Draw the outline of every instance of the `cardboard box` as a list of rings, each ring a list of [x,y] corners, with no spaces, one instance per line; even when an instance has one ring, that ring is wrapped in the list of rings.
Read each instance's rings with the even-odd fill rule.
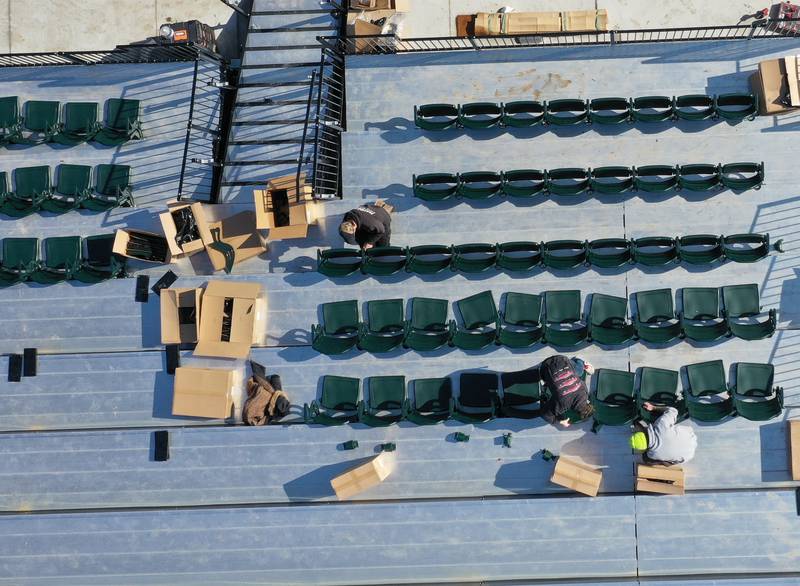
[[[339,500],[345,500],[383,482],[390,474],[394,466],[394,459],[392,454],[384,452],[364,463],[353,468],[331,480],[331,485]]]
[[[787,422],[788,426],[788,437],[789,447],[788,447],[790,462],[790,467],[792,480],[800,481],[800,420],[792,420]]]
[[[773,59],[760,62],[758,68],[758,73],[751,77],[751,85],[753,90],[759,97],[759,114],[764,115],[771,115],[784,113],[795,110],[783,102],[789,95],[788,79],[786,73],[785,63],[783,59]]]
[[[600,484],[602,480],[602,471],[571,459],[561,456],[557,460],[554,472],[551,478],[551,482],[589,496],[596,496],[599,490]]]
[[[299,238],[305,238],[308,234],[308,227],[317,222],[317,203],[313,201],[311,187],[305,184],[305,174],[300,175],[300,192],[297,191],[297,179],[295,175],[290,175],[270,180],[266,190],[254,190],[254,195],[256,211],[256,225],[258,229],[269,229],[268,240],[281,240]]]
[[[228,281],[210,281],[207,286],[202,299],[201,318],[195,355],[243,359],[249,356],[251,344],[261,341],[260,329],[264,329],[266,317],[266,302],[262,295],[261,283]]]
[[[160,300],[161,344],[170,344],[193,343],[197,341],[200,319],[202,288],[168,288],[161,291]]]
[[[685,493],[684,482],[684,472],[682,468],[675,467],[657,466],[639,464],[637,467],[636,492],[649,492],[665,494],[682,495]]]
[[[258,232],[256,225],[256,215],[250,211],[245,211],[219,221],[209,223],[208,228],[213,242],[217,229],[221,241],[231,246],[234,252],[233,265],[237,264],[247,259],[257,256],[266,250],[266,242]],[[223,270],[226,266],[226,259],[224,254],[208,245],[207,251],[214,270]]]
[[[561,12],[512,12],[510,13],[477,13],[474,28],[476,36],[517,35],[541,32],[561,32]]]
[[[456,15],[456,36],[460,38],[475,36],[475,25],[476,15],[472,14],[468,15]]]
[[[786,56],[784,59],[784,65],[787,76],[787,83],[789,91],[790,104],[794,107],[800,107],[800,84],[798,80],[798,61],[796,56]]]
[[[235,370],[186,367],[179,367],[175,370],[172,414],[176,415],[224,419],[230,417],[233,405],[231,395],[235,385]]]
[[[168,211],[161,213],[159,216],[166,239],[173,257],[194,254],[204,249],[211,240],[211,236],[205,214],[201,202],[189,203],[177,201],[167,202]],[[177,227],[174,214],[180,210],[186,208],[190,209],[197,228],[194,239],[181,245],[176,242]]]
[[[566,11],[561,13],[563,31],[574,32],[583,32],[608,31],[608,19],[607,10],[601,9],[599,10],[584,10]]]
[[[164,236],[159,234],[154,233],[141,230],[125,229],[117,229],[115,233],[115,237],[112,249],[113,253],[126,257],[147,262],[159,263],[159,264],[171,262],[171,255],[168,245]],[[132,235],[134,235],[158,241],[163,244],[167,254],[162,258],[146,258],[132,254],[128,254],[128,245]]]
[[[354,11],[359,10],[369,11],[378,10],[394,10],[398,12],[410,12],[410,4],[409,0],[350,0],[349,8]]]

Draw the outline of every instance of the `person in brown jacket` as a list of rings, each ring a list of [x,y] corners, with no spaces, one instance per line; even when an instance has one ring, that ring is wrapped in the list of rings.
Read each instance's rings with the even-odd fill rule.
[[[247,393],[248,397],[242,409],[242,417],[244,425],[255,426],[267,425],[272,418],[285,416],[289,412],[290,402],[286,393],[282,391],[280,376],[272,375],[268,380],[258,374],[254,374],[247,382]]]

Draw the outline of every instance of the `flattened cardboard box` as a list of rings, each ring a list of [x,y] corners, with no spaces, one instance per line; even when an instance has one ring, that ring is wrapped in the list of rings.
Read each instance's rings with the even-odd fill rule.
[[[608,31],[608,15],[605,9],[597,10],[578,10],[561,12],[562,20],[563,30],[569,32],[604,31]]]
[[[165,243],[167,249],[164,259],[149,259],[133,255],[128,253],[128,245],[132,235],[137,235],[148,238],[157,239],[163,242],[165,239],[163,235],[141,230],[129,229],[117,229],[115,233],[115,237],[112,249],[112,252],[128,258],[161,264],[168,264],[171,260],[171,254],[167,244]]]
[[[589,496],[597,496],[602,479],[602,471],[560,455],[556,464],[551,480],[555,484],[562,486]]]
[[[758,68],[758,72],[751,77],[751,88],[759,97],[759,114],[764,115],[780,114],[794,110],[780,101],[789,96],[789,88],[784,59],[773,59],[760,62]]]
[[[207,220],[201,203],[197,202],[191,204],[178,201],[167,202],[168,211],[161,213],[159,216],[170,251],[173,257],[193,254],[202,250],[212,241]],[[197,229],[197,238],[180,245],[176,242],[177,228],[173,214],[184,208],[189,208],[194,218]]]
[[[395,460],[391,454],[385,452],[376,456],[369,461],[353,468],[331,480],[331,485],[339,501],[349,498],[383,482],[393,470]]]
[[[560,32],[562,25],[560,12],[525,12],[513,13],[478,13],[475,19],[474,30],[476,36],[516,35],[520,34],[544,32]]]
[[[248,358],[252,344],[261,342],[266,324],[266,303],[260,283],[228,281],[209,281],[202,299],[200,327],[198,334],[198,343],[194,351],[194,355],[230,358]]]
[[[193,343],[197,341],[200,320],[202,289],[198,288],[169,288],[161,290],[160,301],[161,339],[162,344],[170,344]]]
[[[279,240],[299,238],[306,238],[309,226],[316,223],[317,204],[313,200],[310,186],[305,185],[305,174],[300,174],[300,193],[297,189],[297,175],[291,175],[269,180],[266,190],[254,190],[254,194],[256,213],[256,228],[269,230],[268,240]]]
[[[266,242],[257,231],[255,214],[250,211],[244,211],[233,216],[208,224],[209,233],[219,230],[220,240],[234,248],[234,265],[263,253],[266,249]],[[225,269],[225,256],[220,252],[209,246],[207,250],[210,261],[216,271]]]
[[[787,422],[788,428],[788,435],[790,464],[792,480],[800,481],[800,420],[792,420]]]
[[[685,493],[685,476],[682,468],[639,464],[637,467],[636,492],[649,492],[665,494],[682,495]]]
[[[232,393],[236,378],[234,370],[185,367],[178,367],[175,372],[172,414],[176,415],[224,419],[230,417],[232,406]]]

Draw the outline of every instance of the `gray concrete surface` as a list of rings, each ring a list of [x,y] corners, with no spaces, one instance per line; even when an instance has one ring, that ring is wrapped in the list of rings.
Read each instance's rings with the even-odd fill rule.
[[[120,44],[130,44],[158,34],[159,25],[169,22],[181,22],[195,19],[214,27],[225,54],[230,55],[238,45],[238,31],[245,28],[234,11],[218,0],[80,0],[41,0],[35,3],[28,0],[0,0],[0,51],[9,53],[107,49]]]

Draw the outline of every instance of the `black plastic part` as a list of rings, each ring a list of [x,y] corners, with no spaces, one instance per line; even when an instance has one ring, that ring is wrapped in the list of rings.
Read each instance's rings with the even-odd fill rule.
[[[180,357],[179,350],[180,348],[178,344],[170,344],[166,346],[166,363],[167,373],[171,375],[175,374],[176,368],[180,366]]]
[[[264,379],[268,379],[265,368],[264,366],[256,362],[251,360],[250,365],[253,375],[258,376]]]
[[[37,363],[38,353],[36,348],[25,348],[23,356],[23,376],[28,377],[36,376],[37,372]]]
[[[136,288],[135,301],[141,303],[145,303],[148,301],[149,293],[148,291],[149,287],[149,275],[137,275]]]
[[[154,453],[154,457],[155,461],[163,462],[169,460],[169,432],[165,430],[154,431],[154,444],[155,448]]]
[[[167,288],[173,284],[178,278],[176,274],[172,271],[168,270],[153,286],[151,290],[157,295],[160,296],[161,289]]]
[[[20,382],[22,375],[23,360],[23,356],[19,354],[10,354],[9,359],[8,382]]]

